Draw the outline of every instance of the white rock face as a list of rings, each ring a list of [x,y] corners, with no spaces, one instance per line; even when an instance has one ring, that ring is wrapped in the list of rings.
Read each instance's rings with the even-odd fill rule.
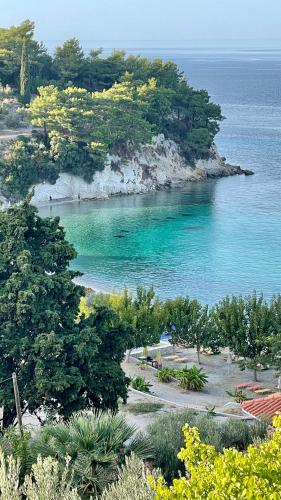
[[[54,186],[48,183],[42,183],[36,186],[32,201],[36,206],[55,201],[64,201],[82,199],[99,199],[106,198],[112,195],[140,193],[157,190],[191,181],[203,180],[209,177],[220,177],[242,173],[240,168],[227,165],[214,149],[211,159],[198,161],[195,168],[189,167],[181,155],[177,144],[170,140],[166,140],[162,134],[153,139],[152,144],[142,146],[140,150],[135,153],[133,157],[126,161],[118,156],[108,156],[104,170],[95,174],[92,182],[88,183],[81,178],[71,174],[61,173]],[[2,203],[7,204],[2,199]]]

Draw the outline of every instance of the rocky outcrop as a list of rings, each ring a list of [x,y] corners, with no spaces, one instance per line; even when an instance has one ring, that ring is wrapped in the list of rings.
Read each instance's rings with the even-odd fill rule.
[[[165,140],[164,136],[160,135],[153,139],[152,144],[146,145],[129,158],[125,160],[118,156],[108,156],[104,170],[95,174],[92,182],[88,183],[81,178],[71,174],[65,173],[61,174],[54,185],[43,183],[36,186],[32,200],[34,204],[39,205],[48,203],[52,200],[61,201],[91,199],[100,199],[115,195],[139,193],[164,189],[191,181],[196,181],[245,173],[240,167],[229,165],[214,149],[208,160],[198,160],[195,167],[187,165],[176,143],[170,140]]]

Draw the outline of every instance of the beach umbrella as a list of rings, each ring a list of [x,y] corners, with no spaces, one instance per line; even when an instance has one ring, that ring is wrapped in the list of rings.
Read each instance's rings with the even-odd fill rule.
[[[158,349],[156,355],[156,360],[158,363],[158,365],[161,365],[162,363],[162,357],[160,349]]]
[[[146,345],[143,349],[143,356],[147,357],[148,355],[148,348]]]

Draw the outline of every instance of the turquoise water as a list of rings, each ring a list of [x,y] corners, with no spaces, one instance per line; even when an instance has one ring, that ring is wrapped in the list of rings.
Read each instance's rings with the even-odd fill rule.
[[[228,53],[180,51],[168,54],[187,72],[194,86],[208,89],[216,101],[222,105],[223,113],[227,118],[217,139],[220,152],[230,161],[255,170],[255,176],[249,177],[242,176],[186,185],[170,192],[115,198],[105,201],[63,204],[41,209],[42,215],[60,215],[69,240],[73,243],[79,255],[73,266],[83,272],[82,282],[86,285],[110,291],[114,287],[119,289],[126,285],[133,289],[139,284],[148,285],[153,284],[161,297],[172,297],[178,294],[188,294],[210,303],[229,293],[248,293],[254,289],[264,292],[267,297],[280,291],[281,269],[281,206],[280,197],[281,175],[281,52],[263,52],[233,51]]]

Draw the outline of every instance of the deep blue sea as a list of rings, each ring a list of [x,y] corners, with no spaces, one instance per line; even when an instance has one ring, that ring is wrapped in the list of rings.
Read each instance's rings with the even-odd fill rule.
[[[169,192],[112,199],[107,201],[76,203],[53,206],[52,214],[61,216],[68,238],[75,246],[79,255],[73,266],[85,273],[81,281],[90,286],[110,291],[114,287],[121,289],[125,284],[134,290],[138,284],[148,285],[153,284],[161,297],[172,297],[179,294],[189,294],[211,304],[226,294],[246,294],[254,290],[261,291],[268,297],[281,291],[281,201],[280,197],[281,179],[281,50],[225,50],[189,49],[133,50],[148,56],[174,60],[186,74],[190,83],[195,87],[207,89],[215,102],[221,105],[225,119],[216,140],[220,153],[230,162],[254,170],[256,175],[249,177],[239,176],[201,183],[190,184]],[[50,214],[50,207],[40,210],[45,215]]]

